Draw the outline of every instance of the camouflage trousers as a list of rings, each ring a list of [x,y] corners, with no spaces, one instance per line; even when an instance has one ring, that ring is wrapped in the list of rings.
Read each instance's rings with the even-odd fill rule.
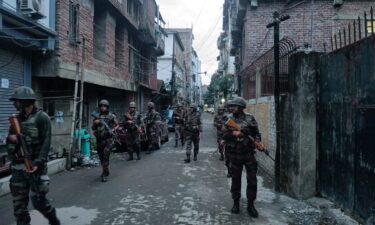
[[[181,141],[182,146],[184,143],[184,130],[183,125],[179,124],[175,124],[175,140],[177,144],[180,139]]]
[[[200,139],[199,132],[197,133],[187,133],[186,138],[186,154],[191,155],[192,147],[193,144],[194,146],[194,154],[198,154],[199,150],[199,143]]]
[[[97,150],[103,171],[102,176],[108,176],[109,174],[109,159],[111,151],[114,146],[114,142],[112,138],[106,138],[108,139],[98,140],[97,141]]]
[[[244,154],[234,153],[230,152],[229,155],[232,173],[232,179],[231,190],[232,198],[235,200],[240,199],[241,195],[241,186],[242,170],[245,166],[247,177],[247,188],[246,193],[248,202],[252,204],[255,201],[257,192],[257,176],[256,178],[257,170],[257,163],[254,154]]]
[[[231,167],[229,151],[225,150],[225,144],[221,145],[220,143],[222,139],[218,137],[217,139],[218,149],[221,157],[224,158],[225,162],[225,166],[227,167],[228,173],[229,174],[231,174]]]
[[[40,174],[36,174],[32,176],[21,170],[12,169],[12,176],[10,180],[10,190],[13,198],[14,214],[16,221],[17,225],[29,225],[31,220],[28,209],[29,197],[29,191],[30,193],[30,197],[34,207],[37,210],[47,218],[47,219],[55,216],[55,209],[51,205],[47,199],[46,196],[49,190],[49,178],[46,174],[46,169]]]
[[[140,134],[136,131],[128,131],[127,136],[127,149],[130,156],[132,157],[135,151],[138,157],[140,153],[140,147],[141,149],[140,142]]]

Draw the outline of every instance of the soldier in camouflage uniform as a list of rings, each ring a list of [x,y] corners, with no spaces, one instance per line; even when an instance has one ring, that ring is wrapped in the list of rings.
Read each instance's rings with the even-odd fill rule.
[[[177,105],[177,108],[173,113],[172,117],[174,125],[175,133],[175,147],[178,147],[178,141],[181,140],[181,144],[183,147],[184,143],[184,138],[183,134],[184,124],[185,111],[184,111],[182,106],[179,102]]]
[[[127,147],[129,155],[128,161],[134,160],[133,159],[133,152],[135,151],[137,156],[137,160],[140,160],[140,127],[142,123],[141,115],[136,111],[136,103],[134,102],[130,102],[129,106],[129,110],[124,116],[124,123],[125,127],[127,130],[126,136],[127,140]]]
[[[112,135],[112,130],[116,129],[119,125],[116,117],[113,113],[109,112],[109,102],[104,99],[99,102],[99,113],[98,117],[94,119],[92,129],[96,138],[97,144],[97,150],[100,160],[102,168],[102,172],[101,176],[102,182],[106,182],[109,174],[109,161],[110,153],[114,145],[114,139]],[[105,124],[109,125],[107,128]]]
[[[224,146],[221,142],[223,134],[223,132],[222,130],[225,123],[225,112],[223,104],[218,107],[218,112],[216,116],[215,114],[214,121],[214,126],[216,127],[217,131],[217,139],[218,147],[220,155],[220,160],[223,161],[224,159]]]
[[[161,120],[160,114],[155,110],[155,106],[153,102],[149,102],[147,106],[148,107],[148,111],[145,118],[146,129],[149,146],[148,145],[149,150],[153,149],[157,148],[156,149],[160,148],[159,133],[160,126]]]
[[[11,163],[12,176],[10,180],[10,190],[13,197],[14,213],[17,225],[29,225],[31,219],[28,210],[29,192],[31,192],[30,197],[35,209],[44,215],[48,219],[50,224],[55,225],[61,224],[56,216],[56,211],[47,200],[46,195],[49,190],[49,178],[47,175],[47,166],[48,154],[50,150],[51,138],[51,124],[50,119],[46,113],[36,107],[34,103],[36,99],[34,91],[30,88],[26,87],[20,87],[15,89],[14,93],[10,99],[14,104],[19,113],[17,117],[21,127],[21,132],[25,138],[31,158],[32,166],[31,171],[26,171],[22,158],[18,152],[20,146],[13,126],[10,127],[7,139],[8,152]]]
[[[241,178],[243,166],[245,166],[247,177],[247,189],[246,193],[248,202],[247,208],[248,212],[251,217],[258,217],[258,213],[254,206],[254,202],[256,198],[257,190],[257,180],[256,176],[257,172],[257,162],[255,156],[255,147],[254,142],[251,142],[248,136],[252,136],[256,141],[260,141],[261,137],[256,120],[253,116],[244,112],[246,106],[246,102],[242,97],[237,97],[229,103],[229,107],[232,114],[228,115],[228,119],[233,119],[237,124],[241,126],[241,131],[234,130],[226,126],[224,129],[224,133],[223,138],[226,144],[226,150],[229,154],[232,170],[232,180],[231,191],[234,204],[231,213],[238,214],[240,210],[239,204],[241,195]]]
[[[186,145],[186,156],[185,163],[190,163],[190,159],[192,147],[192,144],[194,144],[194,161],[196,161],[199,150],[200,133],[202,132],[202,126],[200,114],[197,110],[197,106],[194,102],[190,107],[190,112],[188,112],[185,116],[185,123]]]

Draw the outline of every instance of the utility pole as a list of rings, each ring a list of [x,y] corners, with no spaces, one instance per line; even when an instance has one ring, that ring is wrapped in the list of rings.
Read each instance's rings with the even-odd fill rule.
[[[176,100],[175,101],[176,91],[176,73],[174,69],[175,65],[175,56],[173,52],[172,57],[172,74],[171,83],[172,81],[171,85],[172,105],[174,105]],[[174,47],[173,48],[174,50]]]
[[[68,170],[70,170],[72,166],[72,154],[75,148],[75,134],[76,122],[76,118],[78,99],[77,95],[78,93],[78,84],[80,69],[80,65],[77,61],[76,67],[75,84],[73,102],[73,108],[72,121],[70,137],[70,145],[68,150],[66,168]]]
[[[86,49],[85,42],[85,38],[83,38],[82,50],[82,54],[81,71],[81,78],[80,97],[80,103],[79,116],[79,120],[78,139],[78,151],[80,154],[81,150],[81,133],[82,127],[83,109],[83,100],[85,76],[85,47]]]
[[[276,141],[275,164],[275,190],[280,193],[280,157],[281,153],[280,146],[280,98],[280,93],[279,66],[280,48],[279,44],[280,40],[280,23],[284,21],[289,19],[290,17],[289,15],[285,15],[281,16],[279,12],[275,11],[273,14],[274,21],[266,26],[269,28],[274,27],[274,72],[275,76],[274,89],[275,111],[276,129]]]

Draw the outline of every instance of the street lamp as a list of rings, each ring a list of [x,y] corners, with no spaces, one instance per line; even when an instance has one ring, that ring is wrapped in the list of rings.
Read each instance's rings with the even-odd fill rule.
[[[226,98],[222,98],[221,101],[222,104],[224,104],[226,100],[224,99]]]

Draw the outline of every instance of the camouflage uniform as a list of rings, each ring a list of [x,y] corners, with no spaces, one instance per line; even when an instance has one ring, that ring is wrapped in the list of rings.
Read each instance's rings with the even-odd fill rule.
[[[110,133],[102,122],[98,124],[93,123],[92,128],[93,131],[97,141],[97,150],[101,164],[102,168],[102,172],[101,176],[104,182],[105,180],[106,182],[106,178],[109,174],[109,159],[112,148],[113,150],[114,144],[114,140]],[[112,129],[118,125],[118,122],[116,116],[112,113],[109,112],[105,113],[100,113],[98,118],[95,119],[104,120],[108,126]]]
[[[129,160],[133,160],[133,155],[134,151],[136,152],[138,161],[140,158],[140,134],[139,129],[142,123],[141,116],[138,112],[134,110],[133,113],[129,111],[125,117],[125,127],[127,130],[126,135],[127,143],[127,147],[129,155]],[[129,121],[133,121],[130,124]]]
[[[178,140],[181,140],[181,144],[183,147],[184,143],[184,135],[183,137],[184,121],[185,113],[181,106],[179,105],[175,111],[174,110],[173,117],[172,115],[175,131],[175,144],[176,148],[178,145]]]
[[[150,105],[151,101],[148,106],[152,105],[152,108],[151,110],[149,107],[149,111],[147,113],[144,121],[146,125],[147,138],[148,138],[149,145],[149,149],[152,149],[153,147],[158,145],[159,131],[160,128],[159,128],[161,120],[160,114],[156,111],[155,111],[153,103],[151,104]]]
[[[217,131],[217,142],[219,150],[220,156],[221,156],[220,159],[223,160],[224,158],[224,146],[220,144],[221,140],[222,140],[223,132],[223,124],[224,126],[226,119],[225,121],[226,116],[224,112],[224,108],[223,107],[219,107],[218,111],[219,110],[221,110],[221,112],[219,111],[217,115],[215,115],[214,120],[214,126],[216,127]]]
[[[185,117],[185,124],[186,144],[186,154],[187,158],[185,160],[186,164],[190,162],[190,157],[192,148],[192,144],[194,144],[194,161],[196,161],[199,150],[200,132],[202,132],[202,128],[201,117],[200,113],[196,111],[197,108],[195,104],[191,104],[193,105],[191,107],[192,111],[186,114]]]
[[[47,199],[46,196],[49,190],[49,182],[50,180],[47,174],[47,168],[48,154],[50,150],[51,138],[51,124],[50,119],[46,113],[38,109],[34,106],[33,111],[26,117],[24,113],[21,113],[17,116],[21,126],[21,131],[25,138],[31,158],[32,165],[37,166],[38,170],[32,174],[26,173],[22,158],[18,156],[19,145],[7,141],[8,153],[11,163],[12,176],[10,180],[10,189],[13,199],[14,211],[14,215],[16,219],[17,225],[29,225],[31,219],[28,211],[29,191],[31,191],[30,196],[35,209],[44,215],[48,219],[50,224],[60,224],[60,223],[56,216],[56,210],[51,205]],[[9,135],[15,134],[15,129],[11,126],[9,130]],[[14,91],[26,89],[34,93],[31,88],[21,87]],[[9,100],[21,100],[17,98],[12,98]]]
[[[251,216],[255,217],[259,216],[254,207],[254,202],[256,198],[257,190],[257,162],[255,156],[255,146],[246,135],[250,135],[257,140],[261,141],[261,136],[259,131],[257,122],[253,115],[242,112],[236,115],[234,114],[229,114],[227,119],[233,119],[237,124],[241,126],[241,131],[244,136],[237,137],[233,135],[232,130],[228,127],[225,128],[223,138],[225,141],[231,164],[232,176],[231,194],[235,204],[238,208],[238,209],[232,209],[233,214],[239,212],[239,200],[241,196],[241,179],[243,166],[245,166],[247,177],[247,189],[246,193],[248,202],[248,210]]]

